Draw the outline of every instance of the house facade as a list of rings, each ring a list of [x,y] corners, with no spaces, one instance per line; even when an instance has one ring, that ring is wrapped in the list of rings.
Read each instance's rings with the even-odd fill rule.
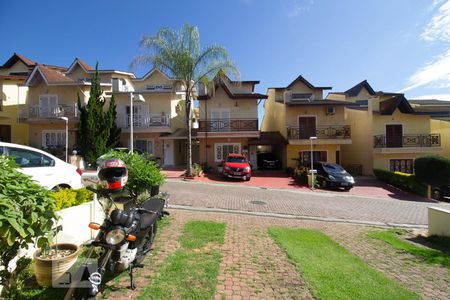
[[[24,84],[29,74],[30,74],[36,63],[35,62],[16,53],[14,53],[0,68],[0,141],[22,144],[28,144],[28,124],[18,123],[18,117],[19,107],[24,104],[25,104],[28,96],[28,89]]]
[[[414,173],[414,160],[418,157],[430,154],[442,154],[442,135],[432,128],[431,114],[416,112],[403,94],[395,93],[375,92],[367,81],[363,81],[350,89],[342,93],[330,93],[326,98],[338,101],[345,101],[353,103],[345,107],[346,120],[352,127],[352,137],[353,143],[342,147],[342,164],[349,169],[358,168],[363,175],[373,175],[373,169],[379,169],[409,173]]]
[[[258,100],[267,98],[265,95],[254,92],[255,86],[260,81],[233,81],[224,75],[219,75],[214,78],[213,83],[212,91],[207,91],[201,86],[198,92],[199,108],[199,124],[196,136],[198,140],[198,158],[197,162],[215,168],[219,166],[229,153],[242,153],[252,162],[253,166],[257,167],[256,146],[248,142],[258,139],[260,136],[258,125]]]
[[[313,161],[326,161],[336,163],[341,163],[341,146],[352,144],[352,129],[345,119],[344,108],[347,102],[343,101],[336,101],[323,98],[323,91],[332,87],[315,87],[303,77],[299,76],[286,87],[268,88],[268,98],[265,103],[265,112],[261,127],[261,132],[269,132],[278,131],[287,141],[287,145],[283,146],[274,152],[279,155],[284,167],[295,168],[298,164],[309,166],[311,162],[311,147],[312,149]]]

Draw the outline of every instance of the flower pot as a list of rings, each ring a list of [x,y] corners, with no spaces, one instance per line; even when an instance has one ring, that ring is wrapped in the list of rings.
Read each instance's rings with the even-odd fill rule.
[[[157,196],[159,193],[159,187],[161,186],[157,185],[154,185],[156,186],[151,186],[150,191],[150,196]]]
[[[51,247],[52,249],[56,248],[59,250],[73,250],[74,252],[66,256],[59,258],[52,259],[44,258],[40,257],[43,250],[39,249],[34,252],[33,258],[35,262],[34,268],[34,272],[37,282],[41,286],[51,286],[53,281],[56,283],[59,278],[69,270],[71,266],[75,263],[79,254],[80,249],[77,245],[73,244],[65,243],[54,245]]]

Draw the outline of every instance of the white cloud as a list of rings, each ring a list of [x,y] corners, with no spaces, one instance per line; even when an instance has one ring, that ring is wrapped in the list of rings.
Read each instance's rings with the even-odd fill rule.
[[[441,5],[437,13],[433,17],[430,22],[426,26],[424,32],[420,36],[420,38],[428,42],[431,42],[439,40],[447,42],[450,42],[450,0],[448,0],[443,4]],[[443,1],[434,1],[432,5],[438,5]]]
[[[308,5],[312,5],[314,4],[314,0],[304,1],[298,0],[294,0],[292,9],[289,11],[288,16],[289,18],[293,18],[298,16],[299,14],[308,10]]]
[[[423,67],[419,69],[409,78],[407,87],[406,87],[400,92],[405,92],[412,89],[423,86],[433,87],[438,88],[446,88],[450,87],[450,49],[443,53],[433,58],[434,59]]]
[[[432,95],[425,95],[419,96],[409,97],[409,99],[419,100],[426,99],[430,99],[443,100],[450,101],[450,94],[434,94]]]

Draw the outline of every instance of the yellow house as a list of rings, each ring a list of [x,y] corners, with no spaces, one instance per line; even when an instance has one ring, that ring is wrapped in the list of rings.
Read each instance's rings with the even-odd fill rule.
[[[256,165],[256,145],[252,145],[248,142],[260,138],[260,133],[258,127],[258,100],[267,98],[266,95],[259,94],[254,92],[255,85],[260,81],[233,81],[224,75],[217,75],[213,81],[213,91],[209,93],[201,86],[198,91],[199,109],[199,127],[197,131],[197,136],[199,143],[199,156],[197,162],[213,167],[218,167],[226,157],[228,153],[242,153],[246,155],[255,167]]]
[[[187,136],[185,128],[184,87],[180,81],[171,78],[157,69],[152,69],[141,78],[129,78],[122,76],[116,76],[112,78],[113,88],[110,94],[114,92],[117,106],[117,124],[122,130],[121,142],[124,146],[130,144],[131,105],[133,105],[133,133],[134,147],[155,155],[156,159],[165,166],[181,165],[186,163],[186,144]]]
[[[28,89],[24,84],[27,77],[36,63],[16,53],[14,53],[0,68],[0,141],[9,142],[20,144],[28,144],[28,124],[18,123],[18,108],[25,103],[28,95]]]
[[[342,164],[349,169],[359,169],[363,175],[373,175],[373,169],[380,169],[413,173],[415,158],[429,154],[442,154],[442,137],[440,133],[434,132],[431,125],[432,121],[430,114],[415,111],[403,94],[397,93],[375,92],[366,80],[342,93],[330,93],[326,98],[340,101],[345,100],[352,103],[345,108],[346,121],[352,126],[352,139],[353,143],[342,147]]]
[[[324,161],[340,163],[342,146],[352,144],[352,129],[345,119],[344,113],[345,101],[336,101],[323,98],[323,91],[332,87],[315,87],[303,77],[299,76],[286,87],[268,88],[268,98],[265,103],[265,112],[261,127],[261,132],[278,131],[287,139],[288,144],[274,151],[280,156],[284,166],[293,168],[298,164],[310,166],[312,150],[314,161]]]

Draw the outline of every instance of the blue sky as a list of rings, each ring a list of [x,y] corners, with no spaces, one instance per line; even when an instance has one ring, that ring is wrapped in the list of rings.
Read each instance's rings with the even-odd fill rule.
[[[317,86],[333,86],[333,91],[342,91],[367,78],[374,89],[394,92],[405,91],[407,98],[435,95],[439,98],[450,100],[450,0],[340,0],[278,0],[188,1],[118,1],[114,0],[74,1],[31,1],[1,0],[0,5],[0,20],[2,40],[0,44],[0,63],[5,62],[14,51],[41,63],[68,66],[76,56],[93,65],[98,59],[101,68],[111,68],[127,70],[130,62],[138,52],[138,42],[142,36],[154,34],[159,28],[165,26],[177,29],[185,22],[199,26],[202,45],[215,43],[224,46],[240,70],[242,80],[261,80],[256,91],[265,93],[268,86],[285,86],[300,74]],[[138,75],[142,75],[147,69],[136,70]]]

